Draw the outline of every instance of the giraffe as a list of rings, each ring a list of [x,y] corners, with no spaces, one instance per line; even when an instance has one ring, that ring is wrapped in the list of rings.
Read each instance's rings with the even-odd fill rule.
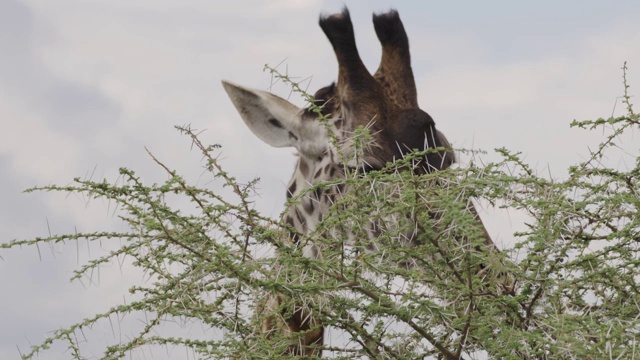
[[[287,190],[287,197],[298,196],[315,184],[344,176],[345,168],[380,169],[414,149],[441,149],[426,154],[415,171],[427,173],[448,168],[455,160],[450,144],[442,133],[436,129],[434,120],[418,106],[416,87],[411,65],[408,38],[397,10],[373,15],[374,28],[382,47],[382,56],[379,67],[373,75],[365,68],[357,50],[353,27],[348,10],[344,8],[342,12],[320,17],[319,24],[333,48],[339,66],[337,82],[318,90],[314,96],[314,104],[320,107],[329,127],[315,120],[319,116],[308,108],[302,109],[279,97],[268,92],[247,88],[223,80],[224,88],[246,124],[257,137],[273,147],[294,147],[299,154],[295,170]],[[326,193],[303,195],[301,201],[290,205],[283,218],[285,223],[296,230],[291,236],[295,244],[299,241],[299,234],[307,234],[312,231],[332,204],[332,197]],[[298,310],[282,325],[278,325],[268,320],[261,324],[263,331],[268,332],[277,326],[284,326],[291,332],[305,332],[299,343],[290,345],[289,355],[320,356],[324,332],[322,325]],[[375,143],[360,156],[351,156],[353,152],[351,137],[358,126],[368,127]],[[315,259],[321,256],[321,249],[312,243],[302,248],[304,256]],[[273,296],[267,300],[267,308],[276,309],[282,300],[282,296]],[[493,245],[485,229],[488,246]],[[338,141],[331,141],[332,136]]]

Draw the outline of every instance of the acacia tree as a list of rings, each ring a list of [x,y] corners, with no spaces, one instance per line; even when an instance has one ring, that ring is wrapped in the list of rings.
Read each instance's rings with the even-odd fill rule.
[[[146,346],[164,345],[188,348],[200,358],[279,358],[299,334],[261,335],[258,324],[266,319],[282,322],[301,307],[343,340],[330,340],[324,346],[324,356],[338,358],[414,359],[419,358],[471,359],[476,358],[564,359],[632,358],[638,355],[636,343],[640,329],[640,239],[639,155],[634,153],[635,163],[629,170],[606,167],[601,160],[616,148],[616,139],[640,126],[640,119],[629,100],[628,87],[624,77],[625,116],[572,123],[575,128],[606,129],[610,132],[586,160],[571,167],[565,180],[542,178],[516,153],[497,148],[502,161],[418,175],[406,170],[425,153],[418,152],[377,171],[362,174],[347,171],[347,176],[309,189],[348,188],[313,232],[294,244],[286,225],[254,210],[249,200],[255,195],[255,181],[243,185],[224,170],[217,157],[220,148],[204,144],[189,127],[178,128],[202,152],[205,168],[213,179],[232,190],[233,196],[224,196],[207,188],[195,186],[152,155],[152,159],[169,174],[163,184],[144,184],[132,170],[120,169],[121,182],[75,180],[73,185],[38,187],[27,191],[57,191],[77,193],[116,202],[127,232],[100,231],[2,243],[2,249],[75,240],[118,241],[123,245],[111,253],[88,261],[73,274],[76,280],[103,264],[125,256],[154,280],[130,288],[136,299],[57,331],[22,357],[28,359],[35,357],[55,342],[67,343],[73,358],[85,359],[80,335],[95,324],[128,314],[135,316],[146,313],[145,326],[126,340],[107,346],[101,358],[114,359]],[[531,217],[526,231],[516,234],[517,242],[499,252],[486,249],[481,225],[470,210],[472,199],[520,211]],[[363,240],[367,221],[393,221],[378,238],[375,253],[362,250],[373,245],[359,239],[354,246],[345,246],[345,228]],[[160,335],[163,324],[178,320],[200,324],[209,330],[199,339]],[[267,312],[262,302],[268,292],[287,299],[275,313]],[[301,248],[310,241],[322,246],[321,259],[303,257]],[[419,245],[409,246],[398,239],[416,226],[420,227]],[[178,209],[167,200],[168,196],[186,198],[193,206],[192,212]],[[354,146],[367,146],[368,133],[360,128]]]

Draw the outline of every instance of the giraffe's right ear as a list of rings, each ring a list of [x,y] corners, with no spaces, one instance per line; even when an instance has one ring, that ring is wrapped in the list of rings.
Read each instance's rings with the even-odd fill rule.
[[[266,143],[275,147],[295,147],[302,153],[310,155],[319,155],[326,150],[323,144],[317,143],[323,136],[324,129],[314,121],[303,121],[302,116],[303,112],[300,108],[277,96],[264,91],[246,88],[226,81],[222,81],[223,86],[244,121],[253,133]]]

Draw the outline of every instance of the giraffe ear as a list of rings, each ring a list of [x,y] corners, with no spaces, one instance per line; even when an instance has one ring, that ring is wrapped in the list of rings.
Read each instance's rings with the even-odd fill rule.
[[[275,147],[284,147],[295,146],[298,139],[297,130],[301,121],[300,117],[301,111],[298,107],[281,98],[267,92],[247,88],[224,81],[222,81],[223,86],[240,115],[252,132],[262,140],[268,144]]]
[[[302,153],[309,155],[321,155],[326,149],[326,144],[319,143],[318,140],[323,138],[324,129],[314,121],[306,121],[302,119],[303,110],[281,98],[268,92],[246,88],[226,81],[222,81],[223,86],[245,123],[255,135],[268,144],[275,147],[295,147]]]

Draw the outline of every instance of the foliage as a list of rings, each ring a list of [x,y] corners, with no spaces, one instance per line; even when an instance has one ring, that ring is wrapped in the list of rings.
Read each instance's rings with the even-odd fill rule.
[[[218,147],[204,145],[190,127],[178,127],[204,155],[204,167],[218,183],[231,189],[234,195],[224,197],[215,191],[193,185],[163,163],[153,158],[170,176],[163,184],[144,184],[132,170],[121,169],[122,184],[76,179],[72,186],[49,186],[28,190],[74,192],[115,202],[128,231],[61,235],[2,244],[2,248],[62,242],[74,239],[122,241],[123,246],[103,257],[93,259],[76,271],[74,280],[121,255],[129,257],[134,265],[152,276],[153,281],[130,288],[137,300],[108,310],[67,328],[61,328],[22,357],[29,359],[46,350],[53,342],[66,342],[74,358],[83,359],[82,344],[76,337],[94,324],[122,314],[154,314],[136,336],[106,348],[101,358],[115,359],[144,346],[170,344],[192,349],[200,358],[283,358],[282,353],[299,334],[280,334],[268,338],[261,336],[258,323],[268,317],[287,317],[301,308],[338,335],[325,344],[324,356],[347,359],[360,358],[400,359],[437,358],[571,359],[630,358],[637,356],[640,306],[640,201],[639,190],[640,156],[629,170],[608,168],[602,160],[616,148],[617,138],[640,125],[640,120],[630,104],[626,79],[624,99],[628,114],[622,117],[575,122],[571,125],[586,129],[614,129],[588,159],[570,168],[567,180],[552,180],[540,176],[515,153],[498,148],[502,161],[419,175],[407,170],[422,153],[417,153],[382,169],[364,174],[349,168],[345,177],[317,185],[309,191],[342,192],[315,231],[293,245],[288,228],[278,220],[261,215],[251,205],[255,182],[242,185],[224,170],[217,158]],[[484,229],[474,213],[472,199],[481,199],[493,205],[522,211],[531,217],[526,229],[512,247],[497,252],[484,242]],[[161,336],[156,330],[178,318],[198,322],[209,330],[205,339]],[[265,294],[276,294],[287,299],[276,314],[265,312]],[[303,257],[301,248],[309,241],[323,248],[320,260]],[[166,196],[187,198],[197,211],[184,211],[172,207]],[[420,244],[412,247],[404,240],[408,233],[420,233]],[[379,237],[375,243],[365,239],[373,223]],[[345,246],[348,237],[358,239],[353,246]]]

